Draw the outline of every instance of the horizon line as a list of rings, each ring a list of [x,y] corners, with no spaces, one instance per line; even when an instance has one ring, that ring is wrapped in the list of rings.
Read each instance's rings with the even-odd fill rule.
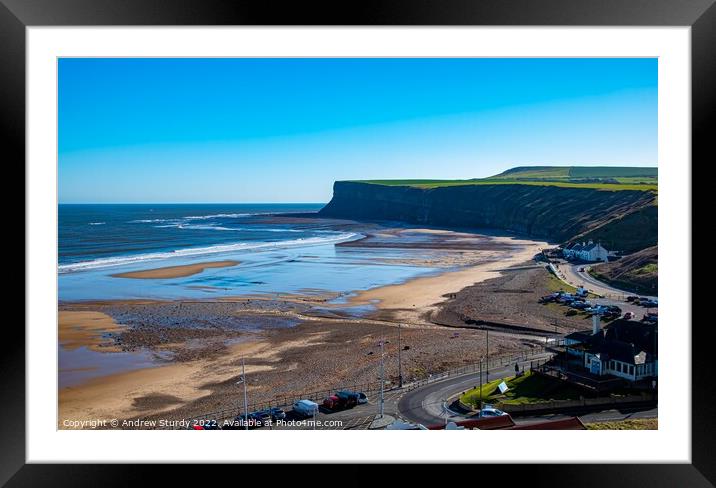
[[[57,205],[183,205],[223,205],[230,204],[253,205],[324,205],[329,202],[58,202]]]

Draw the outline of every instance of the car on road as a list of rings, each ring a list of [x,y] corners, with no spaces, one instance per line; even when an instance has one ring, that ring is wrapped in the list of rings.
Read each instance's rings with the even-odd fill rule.
[[[318,413],[318,403],[306,399],[302,399],[295,402],[292,407],[293,412],[299,417],[307,418],[312,416]]]
[[[507,413],[498,409],[493,406],[489,405],[485,405],[478,413],[476,416],[481,418],[490,417],[496,417],[508,415]]]

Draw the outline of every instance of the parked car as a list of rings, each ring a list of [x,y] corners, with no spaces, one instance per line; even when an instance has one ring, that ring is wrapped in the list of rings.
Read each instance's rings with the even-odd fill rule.
[[[634,318],[634,314],[631,312],[626,312],[623,317],[624,319],[629,320],[630,320]]]
[[[634,295],[631,295],[626,297],[627,302],[632,302],[639,301],[639,297]]]
[[[639,304],[644,307],[649,308],[654,308],[658,307],[658,302],[651,300],[640,300]]]
[[[325,398],[322,402],[321,406],[326,409],[331,411],[335,411],[343,409],[343,406],[340,398],[336,395],[332,395]]]
[[[341,390],[335,394],[344,401],[346,405],[346,408],[351,408],[355,406],[360,403],[361,393],[356,392],[348,390]]]
[[[293,404],[292,409],[299,417],[310,417],[314,415],[318,412],[318,404],[310,400],[304,399],[299,400]]]
[[[607,312],[608,309],[604,306],[600,305],[595,305],[584,309],[588,312],[595,315],[601,315]]]
[[[658,321],[658,314],[656,313],[645,313],[642,319],[643,322],[653,323],[657,323]]]
[[[246,428],[243,424],[243,416],[240,415],[235,417],[232,421],[226,421],[222,427],[222,430],[243,430]]]
[[[268,421],[270,421],[271,417],[270,413],[267,411],[258,411],[247,414],[247,421],[249,425],[249,429],[258,428],[262,427],[268,424]]]
[[[273,421],[286,418],[286,414],[284,410],[280,408],[275,407],[271,407],[273,408],[268,409],[268,411]]]

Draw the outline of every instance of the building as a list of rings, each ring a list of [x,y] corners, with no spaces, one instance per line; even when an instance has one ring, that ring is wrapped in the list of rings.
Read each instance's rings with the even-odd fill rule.
[[[564,247],[562,252],[564,257],[568,259],[577,259],[590,262],[604,261],[604,262],[608,261],[608,257],[609,253],[607,249],[602,246],[601,243],[595,243],[591,240],[586,243],[570,243]]]
[[[657,339],[657,324],[618,319],[601,329],[598,326],[598,317],[595,316],[595,326],[592,334],[581,332],[572,333],[565,337],[565,349],[567,357],[572,361],[576,362],[592,375],[601,376],[613,376],[634,382],[652,379],[656,379],[658,372]]]

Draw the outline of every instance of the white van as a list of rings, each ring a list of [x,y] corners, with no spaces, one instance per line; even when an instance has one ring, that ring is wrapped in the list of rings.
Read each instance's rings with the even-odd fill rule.
[[[318,413],[318,404],[312,401],[303,399],[304,400],[299,400],[293,404],[292,408],[294,412],[301,416],[306,417],[310,417],[317,413]]]

